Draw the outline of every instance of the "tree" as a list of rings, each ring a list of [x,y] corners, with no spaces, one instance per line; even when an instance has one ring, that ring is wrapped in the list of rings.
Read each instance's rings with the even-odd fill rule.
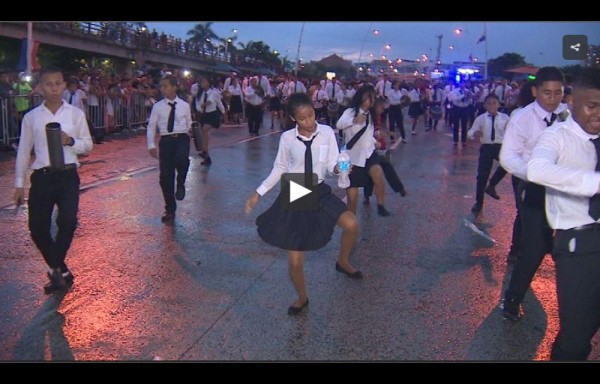
[[[9,38],[0,37],[0,69],[8,69],[15,68],[19,62],[21,45],[21,40]]]
[[[511,68],[526,65],[528,65],[525,60],[523,56],[517,53],[504,53],[503,55],[488,61],[488,75],[494,77],[503,78],[501,77],[507,78],[507,73],[503,71]]]
[[[90,63],[94,57],[94,53],[56,46],[52,46],[41,44],[39,48],[38,55],[39,62],[43,66],[48,66],[59,67],[66,73],[75,73],[79,71],[88,69],[88,63]]]
[[[189,42],[196,43],[203,47],[203,53],[204,51],[204,47],[207,46],[213,51],[214,46],[212,43],[212,39],[219,39],[218,35],[211,29],[212,22],[207,22],[203,24],[201,23],[195,25],[194,28],[188,31],[187,35],[192,36],[188,40]]]
[[[567,84],[572,83],[573,79],[575,78],[583,71],[584,67],[582,65],[576,64],[578,65],[570,65],[564,66],[560,68],[564,75],[566,80]]]

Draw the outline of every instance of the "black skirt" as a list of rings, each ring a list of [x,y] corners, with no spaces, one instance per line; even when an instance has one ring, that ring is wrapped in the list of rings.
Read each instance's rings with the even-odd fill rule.
[[[313,211],[287,210],[282,207],[281,199],[287,198],[280,193],[273,205],[256,218],[257,231],[260,237],[269,244],[285,250],[298,251],[308,251],[317,250],[323,247],[331,240],[337,220],[347,210],[347,206],[336,196],[331,193],[331,187],[324,183],[318,185],[319,203],[318,210]]]
[[[411,102],[411,103],[409,106],[409,116],[415,118],[423,114],[424,113],[420,102]]]
[[[280,97],[274,96],[270,98],[270,103],[269,110],[272,111],[278,111],[282,109]]]
[[[366,187],[370,177],[368,173],[370,169],[373,165],[379,164],[380,160],[380,156],[376,153],[378,152],[374,150],[370,157],[367,159],[364,167],[353,165],[352,170],[349,176],[351,184],[350,187]]]
[[[199,118],[198,119],[201,125],[202,126],[206,124],[210,125],[214,128],[219,128],[221,124],[221,114],[220,110],[214,110],[216,111],[208,112],[203,114],[199,114]]]
[[[243,113],[242,100],[240,95],[234,95],[231,97],[230,106],[230,112],[233,113]]]

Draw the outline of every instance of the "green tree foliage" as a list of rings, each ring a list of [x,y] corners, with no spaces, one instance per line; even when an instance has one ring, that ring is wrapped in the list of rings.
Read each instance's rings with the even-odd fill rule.
[[[520,66],[528,65],[525,60],[523,56],[517,53],[506,53],[496,58],[490,59],[488,62],[488,75],[497,78],[508,78],[508,73],[504,70]]]

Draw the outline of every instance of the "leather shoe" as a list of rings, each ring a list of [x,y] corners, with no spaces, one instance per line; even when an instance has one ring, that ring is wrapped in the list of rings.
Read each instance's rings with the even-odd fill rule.
[[[360,270],[356,270],[356,271],[351,273],[345,270],[336,262],[336,263],[335,267],[336,271],[343,273],[347,276],[353,279],[362,279],[363,277],[363,275],[361,271]]]
[[[60,270],[60,268],[53,268],[51,272],[48,273],[48,275],[50,282],[43,286],[45,294],[49,294],[55,291],[66,290],[68,287],[67,283]],[[72,284],[72,278],[71,280],[71,286]]]
[[[391,215],[391,213],[382,205],[378,204],[377,209],[377,213],[378,211],[379,216],[386,217]]]
[[[180,201],[184,199],[186,193],[185,186],[186,185],[181,184],[179,185],[177,185],[175,196],[176,199]]]
[[[500,197],[497,193],[494,186],[489,185],[485,190],[485,193],[497,200],[501,199],[500,198]]]
[[[309,302],[308,298],[305,303],[299,307],[291,306],[288,309],[288,315],[296,315],[300,313],[304,308],[308,306]]]
[[[173,221],[175,217],[175,213],[173,212],[164,212],[161,218],[161,220],[163,223],[171,221]]]
[[[476,203],[472,206],[471,211],[472,212],[477,214],[480,213],[482,210],[482,204]]]
[[[501,306],[503,311],[503,317],[508,320],[512,322],[516,322],[522,318],[523,314],[523,310],[521,304],[516,302],[516,301],[504,299]]]

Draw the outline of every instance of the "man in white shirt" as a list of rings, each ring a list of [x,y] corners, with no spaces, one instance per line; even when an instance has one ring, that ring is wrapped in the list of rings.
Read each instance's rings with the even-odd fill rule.
[[[16,163],[15,193],[14,198],[18,206],[24,202],[24,183],[33,148],[35,155],[35,159],[32,164],[31,185],[28,202],[29,226],[32,238],[47,264],[50,282],[44,286],[44,292],[49,293],[63,290],[72,285],[74,278],[64,262],[76,228],[80,181],[77,171],[78,164],[77,155],[88,153],[92,149],[93,145],[86,119],[83,111],[64,101],[61,96],[66,87],[62,71],[58,69],[47,67],[40,70],[40,89],[44,99],[43,103],[26,114],[23,119]],[[45,126],[50,123],[60,123],[61,148],[56,148],[49,148]],[[50,234],[52,213],[55,205],[59,207],[57,221],[58,231],[54,240]],[[53,149],[62,150],[63,165],[51,163]]]
[[[527,165],[534,146],[541,133],[556,121],[558,115],[566,109],[566,105],[561,104],[564,84],[564,77],[561,71],[555,67],[543,67],[539,70],[531,91],[536,98],[534,102],[524,107],[511,116],[507,126],[500,154],[500,163],[506,171],[521,179],[519,187],[519,196],[521,200],[518,205],[519,214],[521,218],[522,230],[521,254],[515,264],[508,288],[504,294],[503,311],[504,317],[512,321],[518,321],[521,316],[521,303],[538,268],[546,253],[550,253],[552,246],[552,231],[548,225],[544,209],[545,192],[543,186],[530,182],[527,177]]]
[[[541,135],[534,148],[528,163],[527,174],[530,181],[546,186],[546,198],[545,209],[550,226],[555,230],[553,257],[555,262],[560,328],[553,345],[551,360],[585,360],[591,351],[590,341],[600,327],[600,68],[587,68],[574,83],[572,116],[548,129]]]
[[[162,216],[161,221],[169,224],[173,222],[177,205],[175,200],[183,200],[185,196],[185,183],[190,163],[189,156],[190,138],[189,134],[192,121],[189,104],[176,96],[177,86],[177,79],[172,75],[168,75],[160,80],[160,90],[164,98],[153,105],[147,130],[147,144],[150,156],[159,159],[159,182],[165,202],[165,211]],[[160,136],[159,151],[157,155],[155,139],[157,131]],[[174,188],[175,176],[177,170],[177,189]]]
[[[494,160],[499,160],[499,155],[502,143],[505,128],[509,119],[508,115],[498,112],[499,104],[498,97],[494,94],[490,94],[485,99],[485,107],[487,112],[477,117],[468,133],[469,138],[473,138],[476,132],[481,132],[481,143],[478,167],[476,194],[476,202],[471,211],[478,215],[481,211],[483,206],[484,192],[498,200],[500,198],[496,192],[495,187],[507,173],[501,166],[498,166],[488,185],[488,179],[491,172]]]
[[[375,89],[377,93],[377,97],[384,100],[384,110],[381,116],[381,120],[382,128],[387,127],[386,120],[388,116],[390,104],[389,99],[389,95],[392,89],[392,83],[389,79],[389,74],[383,74],[382,79],[375,85]]]
[[[77,80],[71,78],[67,83],[67,88],[62,92],[62,98],[70,104],[80,109],[85,112],[87,108],[85,104],[87,104],[87,96],[85,92],[78,88],[79,84]]]

